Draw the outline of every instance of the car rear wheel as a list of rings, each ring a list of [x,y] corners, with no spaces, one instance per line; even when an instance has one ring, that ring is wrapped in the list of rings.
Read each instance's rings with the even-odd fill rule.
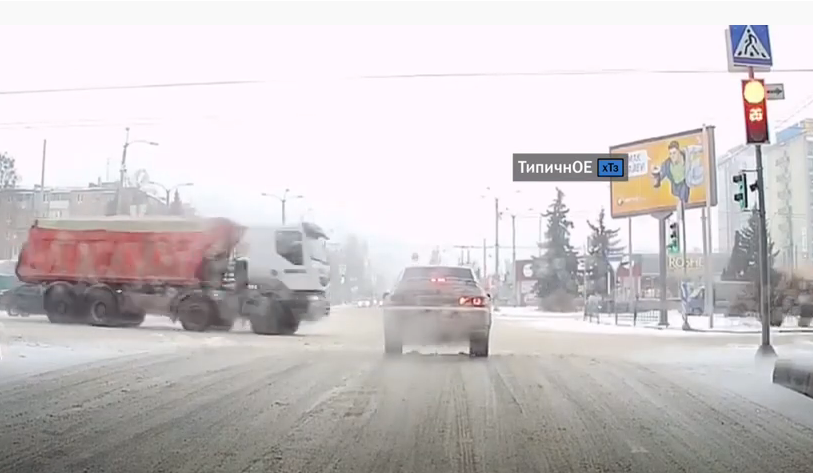
[[[489,334],[483,335],[472,335],[470,339],[470,356],[480,358],[489,356]]]

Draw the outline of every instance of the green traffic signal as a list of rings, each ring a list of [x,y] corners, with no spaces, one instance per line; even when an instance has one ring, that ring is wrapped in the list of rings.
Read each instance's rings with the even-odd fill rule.
[[[679,224],[676,222],[670,224],[670,229],[669,242],[667,246],[667,249],[670,254],[675,254],[680,252]]]
[[[732,181],[737,185],[737,191],[734,196],[734,200],[739,203],[740,210],[744,210],[748,209],[748,190],[747,177],[744,171],[738,174],[732,177]]]

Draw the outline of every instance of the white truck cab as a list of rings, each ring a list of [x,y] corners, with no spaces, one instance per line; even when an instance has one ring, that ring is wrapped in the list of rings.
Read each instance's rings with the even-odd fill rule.
[[[300,320],[317,320],[329,314],[330,309],[326,293],[330,280],[330,268],[326,246],[328,237],[320,227],[311,223],[304,222],[295,224],[261,227],[247,227],[244,231],[242,239],[235,251],[237,258],[247,261],[247,271],[248,283],[259,288],[271,289],[282,303]]]

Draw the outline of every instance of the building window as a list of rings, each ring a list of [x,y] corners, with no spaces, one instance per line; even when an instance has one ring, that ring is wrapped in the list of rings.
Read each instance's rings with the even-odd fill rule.
[[[76,202],[80,203],[83,202],[84,196],[84,194],[78,193],[80,194],[76,194]]]

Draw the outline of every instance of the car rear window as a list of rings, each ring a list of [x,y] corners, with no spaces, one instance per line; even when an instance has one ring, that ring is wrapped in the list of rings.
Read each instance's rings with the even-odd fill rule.
[[[467,268],[449,267],[413,267],[409,268],[406,268],[401,279],[428,279],[441,278],[458,279],[474,281],[473,272]]]

